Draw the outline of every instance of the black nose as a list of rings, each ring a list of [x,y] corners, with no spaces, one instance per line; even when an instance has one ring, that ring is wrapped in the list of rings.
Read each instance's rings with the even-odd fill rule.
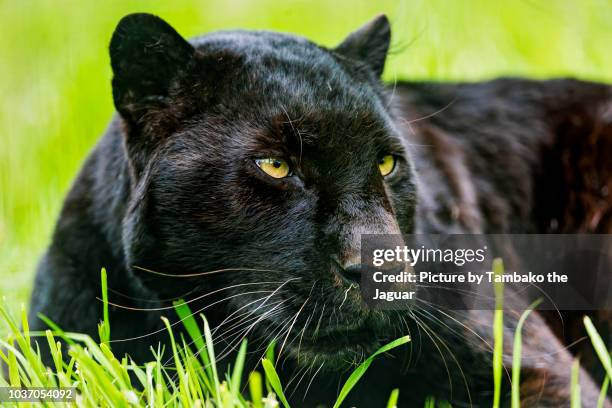
[[[355,264],[345,267],[339,267],[339,274],[350,283],[360,283],[362,275],[369,272],[373,273],[374,272],[373,268],[366,264]]]
[[[372,274],[377,271],[384,271],[388,273],[393,273],[402,271],[404,269],[404,265],[400,263],[395,263],[388,265],[384,268],[377,268],[371,265],[365,264],[353,264],[345,266],[344,267],[337,262],[337,269],[338,273],[343,279],[352,284],[355,283],[359,284],[361,280],[362,275]]]

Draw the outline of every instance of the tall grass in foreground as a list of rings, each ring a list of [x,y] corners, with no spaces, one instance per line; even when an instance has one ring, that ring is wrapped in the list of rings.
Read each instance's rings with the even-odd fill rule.
[[[221,407],[260,408],[289,407],[281,381],[275,369],[274,344],[270,346],[261,362],[265,378],[258,370],[245,375],[244,370],[247,347],[246,338],[241,344],[234,361],[225,373],[218,372],[213,339],[208,323],[203,315],[194,316],[185,302],[176,301],[174,307],[186,330],[189,340],[182,336],[176,337],[168,321],[163,319],[171,339],[169,351],[159,347],[152,351],[152,360],[142,365],[137,365],[126,356],[115,356],[109,346],[111,324],[106,310],[99,326],[99,342],[84,334],[64,332],[51,321],[42,316],[52,329],[39,334],[29,331],[25,309],[21,308],[21,321],[17,322],[4,304],[0,302],[0,319],[7,327],[9,334],[0,340],[0,357],[8,369],[6,378],[0,377],[0,387],[23,387],[76,388],[76,405],[84,407]],[[404,336],[383,346],[354,369],[341,389],[332,408],[338,408],[368,369],[377,356],[409,342],[411,338]],[[539,303],[535,301],[521,316],[515,332],[511,389],[512,408],[520,406],[520,383],[521,335],[523,323]],[[493,363],[494,389],[493,408],[500,403],[503,366],[502,358],[503,315],[497,313],[494,318],[494,344]],[[612,373],[612,363],[609,352],[589,318],[584,317],[585,328],[607,373],[600,395],[598,407],[603,407]],[[572,379],[572,408],[580,407],[579,363],[576,359],[571,369]],[[53,367],[45,367],[41,360],[39,346],[33,346],[30,340],[35,336],[49,347],[53,362]],[[451,408],[450,403],[429,398],[425,403],[425,408]],[[390,390],[387,408],[396,408],[400,390]],[[18,406],[46,406],[71,405],[66,403],[37,402]],[[503,275],[503,264],[496,259],[493,270]],[[497,287],[496,292],[501,301],[504,289]],[[104,270],[102,276],[102,288],[106,287]],[[103,294],[105,311],[107,306],[106,294]],[[190,345],[192,342],[198,351],[196,355]],[[243,384],[244,377],[248,378],[248,384]]]
[[[493,320],[493,335],[494,339],[493,362],[494,392],[492,407],[499,408],[501,400],[503,363],[503,297],[504,291],[503,284],[494,283],[494,288],[496,303]],[[511,408],[520,408],[520,375],[522,348],[522,328],[528,316],[541,303],[542,299],[537,299],[524,311],[519,319],[514,335],[512,362],[511,393]],[[589,337],[600,360],[606,371],[606,375],[601,389],[597,407],[603,408],[609,384],[612,379],[612,360],[603,340],[588,316],[584,316],[584,324]],[[571,408],[581,408],[581,393],[579,379],[579,373],[580,365],[577,357],[572,364],[570,381],[571,391],[571,398],[570,402]],[[497,275],[504,275],[504,267],[501,259],[494,259],[492,271]]]
[[[202,324],[198,323],[185,303],[179,302],[174,305],[189,335],[200,352],[195,355],[187,338],[175,336],[168,321],[164,319],[170,338],[170,350],[158,349],[152,351],[152,360],[140,367],[127,357],[115,356],[106,341],[95,342],[89,335],[63,332],[56,327],[43,333],[31,333],[28,329],[25,308],[21,313],[21,322],[16,322],[4,305],[0,305],[0,318],[8,327],[10,334],[0,341],[0,357],[8,369],[8,378],[0,378],[0,387],[75,387],[77,394],[76,405],[86,407],[145,407],[156,406],[209,407],[253,407],[270,408],[280,406],[289,407],[280,379],[271,360],[274,356],[270,354],[261,361],[267,384],[265,390],[260,372],[254,372],[249,375],[250,400],[242,392],[248,387],[242,383],[247,347],[247,339],[242,342],[235,360],[226,373],[218,373],[212,335],[206,319],[201,314]],[[411,338],[404,336],[383,346],[354,370],[343,387],[334,406],[338,408],[377,356],[409,342]],[[44,341],[49,348],[53,359],[53,367],[45,367],[41,361],[39,348],[31,345],[30,338],[39,335],[39,341]],[[395,407],[399,391],[394,390],[390,395],[388,407]],[[101,322],[101,334],[110,332],[109,321]],[[33,406],[44,406],[52,404],[42,402],[29,404]],[[62,339],[69,344],[68,350],[63,350]],[[166,364],[169,356],[173,364]]]

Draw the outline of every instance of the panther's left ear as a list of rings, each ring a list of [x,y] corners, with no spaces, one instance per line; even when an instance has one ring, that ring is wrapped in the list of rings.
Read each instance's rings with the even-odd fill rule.
[[[386,15],[382,14],[372,20],[353,32],[339,45],[333,50],[337,53],[351,59],[359,61],[370,67],[379,78],[382,75],[388,50],[390,45],[391,33],[390,24]]]

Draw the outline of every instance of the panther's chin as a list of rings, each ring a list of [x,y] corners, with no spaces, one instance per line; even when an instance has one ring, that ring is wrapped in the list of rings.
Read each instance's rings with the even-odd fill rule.
[[[290,354],[296,359],[299,365],[321,366],[324,370],[344,370],[348,367],[356,365],[360,363],[376,351],[382,344],[373,329],[369,328],[359,328],[355,329],[344,329],[326,330],[325,332],[307,339],[303,339],[301,344],[297,344],[290,350]]]

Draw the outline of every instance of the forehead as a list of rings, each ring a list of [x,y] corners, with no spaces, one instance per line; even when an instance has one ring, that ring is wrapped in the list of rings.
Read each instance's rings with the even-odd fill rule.
[[[225,58],[236,62],[226,69],[223,90],[219,95],[224,115],[237,122],[241,122],[258,129],[252,134],[264,141],[272,141],[297,135],[302,148],[312,145],[324,150],[327,143],[334,146],[339,140],[350,145],[353,141],[365,147],[363,138],[359,138],[359,134],[367,134],[371,137],[365,142],[387,139],[392,131],[383,98],[369,81],[360,76],[358,68],[338,58],[328,51],[303,38],[271,32],[233,31],[216,33],[191,40],[195,47],[203,53],[217,59],[222,64]]]
[[[364,75],[360,75],[361,70],[357,65],[303,38],[285,34],[262,31],[229,31],[216,33],[197,38],[192,41],[197,49],[219,64],[219,69],[225,73],[225,86],[236,95],[240,95],[244,98],[258,99],[266,105],[270,103],[283,104],[286,110],[294,104],[302,107],[321,110],[372,109],[371,102],[380,98]]]

